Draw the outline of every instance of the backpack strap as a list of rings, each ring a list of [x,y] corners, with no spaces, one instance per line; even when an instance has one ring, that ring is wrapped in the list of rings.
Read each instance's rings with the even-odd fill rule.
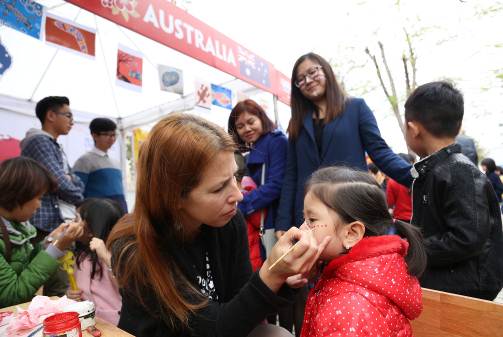
[[[0,227],[2,232],[2,236],[4,243],[5,247],[5,251],[4,256],[6,260],[6,261],[10,263],[11,258],[12,248],[11,243],[9,239],[9,233],[8,233],[6,225],[4,223],[2,218],[0,216]]]

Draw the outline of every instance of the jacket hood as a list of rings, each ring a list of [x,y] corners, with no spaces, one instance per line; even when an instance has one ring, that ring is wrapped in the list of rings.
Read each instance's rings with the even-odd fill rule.
[[[40,129],[32,128],[26,132],[25,138],[21,141],[20,145],[22,150],[27,145],[30,140],[37,136],[44,136],[54,139],[54,138],[52,135],[45,131]]]
[[[361,286],[386,297],[402,310],[407,319],[413,319],[419,316],[422,310],[422,291],[417,278],[408,274],[405,258],[408,248],[408,242],[396,235],[384,235],[386,236],[368,237],[364,238],[350,250],[348,254],[343,255],[333,260],[325,267],[322,277],[331,278],[336,275],[340,279]]]

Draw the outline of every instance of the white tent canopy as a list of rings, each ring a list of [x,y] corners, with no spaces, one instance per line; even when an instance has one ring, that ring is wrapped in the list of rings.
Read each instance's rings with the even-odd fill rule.
[[[123,119],[123,124],[126,128],[130,119],[134,125],[142,124],[141,117],[152,122],[151,112],[159,118],[159,110],[164,114],[171,111],[192,110],[194,106],[193,94],[196,79],[226,86],[234,92],[241,91],[253,95],[262,92],[248,84],[198,61],[66,2],[46,0],[38,2],[45,6],[48,14],[57,16],[96,31],[96,56],[93,58],[46,43],[43,38],[39,40],[4,26],[0,27],[0,38],[12,58],[12,65],[0,80],[0,94],[25,101],[36,102],[45,96],[54,95],[66,96],[70,98],[72,109],[90,114]],[[143,55],[143,82],[141,91],[135,91],[116,85],[116,69],[117,49],[119,45],[138,51]],[[184,92],[190,94],[182,96],[160,90],[157,67],[160,63],[184,70]],[[207,116],[229,112],[224,109],[212,108],[211,113],[201,112]],[[215,121],[221,124],[221,118],[217,117]],[[0,99],[0,107],[4,106],[3,99]],[[274,111],[268,111],[272,116]]]

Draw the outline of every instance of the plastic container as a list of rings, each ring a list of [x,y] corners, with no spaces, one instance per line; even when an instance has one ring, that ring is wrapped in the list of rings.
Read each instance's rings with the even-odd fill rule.
[[[43,322],[43,337],[82,337],[81,326],[79,318],[79,314],[76,312],[64,312],[53,315],[47,318]]]
[[[86,330],[88,327],[95,326],[95,306],[93,302],[85,300],[87,301],[76,302],[64,307],[63,311],[78,312],[81,324],[81,330]]]

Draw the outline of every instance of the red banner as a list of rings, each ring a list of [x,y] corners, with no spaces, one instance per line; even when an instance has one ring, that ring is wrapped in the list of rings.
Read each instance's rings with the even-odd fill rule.
[[[142,1],[132,0],[67,0],[71,3],[158,42],[229,74],[276,95],[283,101],[288,94],[280,84],[280,78],[288,78],[280,73],[268,62],[216,30],[165,0],[146,0]]]

